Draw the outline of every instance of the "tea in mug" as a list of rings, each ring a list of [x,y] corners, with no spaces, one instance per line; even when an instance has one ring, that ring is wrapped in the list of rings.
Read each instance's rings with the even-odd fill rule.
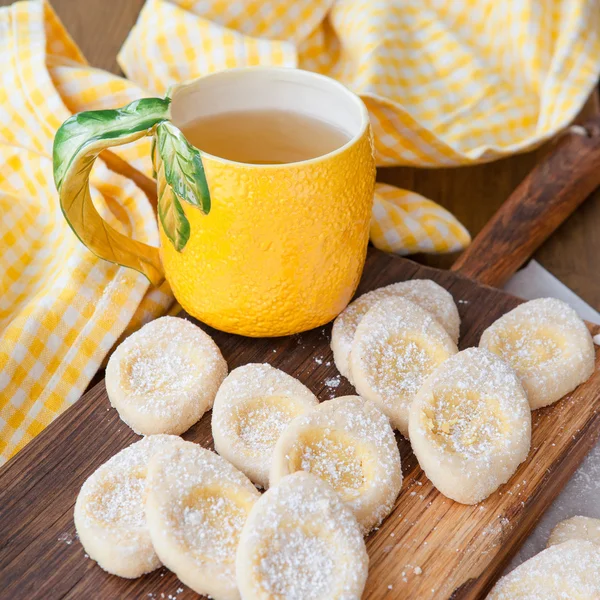
[[[182,128],[187,140],[197,148],[211,155],[242,163],[257,164],[284,164],[309,160],[329,153],[345,145],[351,137],[344,131],[322,120],[293,111],[263,109],[222,113],[203,117]]]

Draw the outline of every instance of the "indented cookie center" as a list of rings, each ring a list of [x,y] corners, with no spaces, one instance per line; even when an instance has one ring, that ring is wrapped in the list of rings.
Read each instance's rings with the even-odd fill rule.
[[[184,393],[192,387],[197,380],[198,372],[198,366],[192,358],[193,352],[182,344],[177,347],[172,344],[160,344],[153,348],[143,347],[135,347],[131,349],[121,362],[121,384],[131,395],[138,396]]]
[[[340,495],[344,501],[348,501],[358,496],[367,484],[372,471],[373,458],[368,450],[355,439],[343,432],[325,429],[313,429],[300,435],[298,441],[293,449],[289,454],[291,472],[302,470],[318,476],[329,483]]]
[[[124,473],[118,473],[108,478],[102,483],[101,487],[90,500],[87,512],[97,521],[101,522],[104,526],[112,528],[117,532],[121,528],[141,528],[145,527],[144,504],[145,482],[145,472],[136,471]]]
[[[293,418],[300,414],[301,410],[291,399],[283,396],[266,396],[268,397],[253,398],[241,403],[236,407],[237,417],[237,434],[249,450],[257,453],[271,450],[282,432]]]
[[[550,362],[560,357],[565,343],[565,337],[553,328],[520,325],[519,327],[508,328],[498,333],[488,349],[508,361],[515,370],[522,376],[532,369]]]
[[[446,450],[456,453],[471,455],[480,454],[492,451],[499,442],[507,428],[498,400],[492,397],[483,397],[475,391],[451,389],[436,392],[428,408],[424,409],[424,417],[425,425],[435,441]]]
[[[406,334],[392,336],[380,344],[375,344],[365,358],[372,386],[385,400],[393,401],[400,397],[412,398],[417,392],[425,379],[447,356],[442,347],[435,344],[433,340],[425,340],[418,336]]]
[[[260,586],[267,593],[275,597],[291,600],[324,600],[331,597],[335,589],[334,579],[335,575],[335,547],[332,541],[325,538],[318,533],[299,528],[286,528],[279,530],[262,545],[258,552],[259,558],[256,573]]]
[[[196,488],[183,499],[180,506],[176,510],[181,512],[173,521],[180,524],[178,534],[181,542],[200,560],[211,560],[221,562],[233,562],[240,534],[252,504],[253,498],[242,490],[216,485]]]

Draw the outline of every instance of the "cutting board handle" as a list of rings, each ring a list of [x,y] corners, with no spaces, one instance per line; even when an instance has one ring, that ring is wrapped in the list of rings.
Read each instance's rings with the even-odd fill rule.
[[[529,259],[536,250],[600,184],[600,116],[582,125],[573,125],[557,140],[554,148],[550,151],[517,188],[476,237],[471,244],[452,266],[452,270],[484,284],[500,287]]]

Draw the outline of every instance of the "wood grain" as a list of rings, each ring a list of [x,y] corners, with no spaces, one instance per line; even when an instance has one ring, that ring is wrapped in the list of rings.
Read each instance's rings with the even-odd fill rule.
[[[116,61],[117,54],[131,29],[135,23],[145,0],[51,0],[52,6],[75,39],[80,48],[92,66],[121,75],[122,72]]]
[[[410,600],[481,599],[547,506],[553,500],[600,434],[600,352],[593,378],[555,406],[535,412],[531,455],[508,484],[478,506],[468,507],[450,501],[436,491],[419,468],[407,442],[398,436],[405,480],[393,512],[367,541],[371,564],[364,599],[398,598]],[[0,579],[3,596],[13,598],[134,598],[172,596],[182,599],[198,597],[163,569],[136,580],[126,580],[108,575],[87,558],[75,536],[72,513],[78,491],[85,478],[117,451],[138,439],[110,407],[101,382],[0,470]],[[267,362],[296,376],[323,400],[355,391],[344,378],[337,388],[328,387],[326,380],[337,375],[329,346],[330,325],[296,336],[272,339],[249,339],[204,328],[216,339],[231,369],[248,362]],[[483,329],[520,302],[516,298],[451,272],[435,270],[372,250],[369,255],[359,293],[400,280],[430,277],[448,289],[457,301],[462,320],[460,348],[476,345]],[[212,448],[209,413],[183,437]],[[413,573],[416,566],[422,568],[422,575]]]
[[[600,184],[600,117],[596,117],[584,124],[573,126],[556,141],[552,149],[535,167],[482,229],[473,242],[452,266],[452,270],[457,271],[484,284],[502,287],[533,253]]]

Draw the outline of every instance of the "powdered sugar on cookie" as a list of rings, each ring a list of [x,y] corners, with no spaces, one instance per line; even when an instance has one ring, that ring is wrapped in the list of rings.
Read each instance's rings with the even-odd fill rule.
[[[254,506],[242,531],[236,557],[236,575],[242,599],[267,600],[277,596],[291,600],[319,600],[323,598],[334,600],[359,600],[366,582],[368,559],[360,528],[350,510],[327,484],[315,476],[303,471],[283,478],[279,484],[269,489]]]
[[[205,332],[185,319],[173,317],[162,317],[146,325],[126,339],[111,356],[106,369],[106,383],[109,399],[123,420],[137,432],[146,435],[156,433],[183,433],[211,407],[218,388],[227,373],[227,366],[217,346]]]
[[[391,284],[366,293],[354,300],[336,319],[333,326],[331,344],[334,355],[335,364],[340,372],[352,382],[353,378],[351,373],[350,354],[356,329],[364,316],[374,305],[385,298],[394,297],[403,297],[413,302],[431,314],[446,330],[456,345],[459,337],[460,319],[454,300],[449,292],[431,280],[412,280]]]
[[[244,473],[254,482],[263,487],[267,487],[269,470],[274,447],[281,433],[294,418],[317,406],[318,401],[315,395],[296,379],[285,373],[266,364],[252,363],[235,369],[224,381],[216,396],[212,418],[212,430],[216,450]]]
[[[553,298],[542,298],[523,303],[493,323],[481,336],[480,347],[490,350],[511,364],[519,376],[528,396],[531,408],[535,409],[554,403],[590,377],[594,369],[595,352],[591,335],[585,324],[568,304]]]
[[[392,297],[380,301],[365,315],[356,329],[350,358],[355,386],[360,395],[372,401],[389,417],[391,422],[404,436],[408,437],[408,411],[414,396],[430,373],[440,364],[458,351],[456,346],[446,331],[429,313],[410,301],[400,297]]]
[[[483,500],[511,477],[521,462],[527,457],[531,438],[531,417],[527,398],[515,372],[508,364],[487,350],[470,348],[450,358],[434,371],[417,394],[410,410],[410,436],[413,449],[421,466],[434,485],[445,495],[459,502],[472,504]]]
[[[285,476],[300,470],[315,474],[329,483],[353,511],[365,534],[380,523],[391,510],[400,490],[402,479],[400,456],[393,432],[385,415],[372,403],[356,396],[346,396],[324,402],[313,410],[293,420],[276,443],[270,474],[270,485],[276,484]]]

